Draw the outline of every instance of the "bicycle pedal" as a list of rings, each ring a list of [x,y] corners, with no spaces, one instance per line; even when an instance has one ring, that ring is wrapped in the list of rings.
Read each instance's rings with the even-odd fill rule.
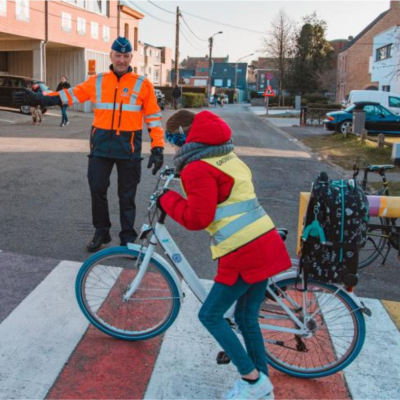
[[[231,361],[229,357],[224,351],[220,351],[217,356],[216,360],[219,365],[225,364],[229,364]]]

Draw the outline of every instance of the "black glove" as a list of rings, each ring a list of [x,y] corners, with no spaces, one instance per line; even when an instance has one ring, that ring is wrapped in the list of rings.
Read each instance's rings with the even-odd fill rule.
[[[166,211],[162,208],[161,203],[160,201],[163,196],[168,192],[169,192],[169,189],[164,189],[162,194],[159,195],[156,202],[157,207],[162,211],[164,212]]]
[[[35,107],[41,105],[41,101],[43,98],[43,94],[41,93],[36,93],[28,89],[25,89],[27,90],[17,92],[14,94],[14,98],[13,100],[16,105],[21,105],[19,106],[27,105]]]
[[[152,174],[154,175],[156,174],[158,170],[160,170],[163,164],[164,159],[163,152],[164,149],[161,147],[154,147],[151,151],[151,153],[148,164],[147,168],[151,168],[153,166]]]

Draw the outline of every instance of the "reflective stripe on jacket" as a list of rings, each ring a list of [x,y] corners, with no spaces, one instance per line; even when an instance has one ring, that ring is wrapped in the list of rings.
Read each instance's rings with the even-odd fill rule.
[[[274,224],[270,218],[259,204],[255,195],[251,171],[237,156],[232,152],[225,156],[202,159],[202,161],[211,165],[234,179],[234,184],[230,195],[227,200],[218,204],[214,220],[206,229],[211,234],[211,248],[213,260],[219,258],[243,246],[274,228]]]
[[[66,89],[58,93],[63,104],[71,105],[88,101],[92,102],[94,113],[94,118],[91,136],[91,155],[114,158],[137,158],[141,156],[141,151],[143,119],[147,125],[151,139],[151,147],[164,147],[164,134],[161,123],[162,115],[159,108],[153,87],[149,80],[132,72],[127,73],[119,78],[112,71],[101,73],[72,88]]]

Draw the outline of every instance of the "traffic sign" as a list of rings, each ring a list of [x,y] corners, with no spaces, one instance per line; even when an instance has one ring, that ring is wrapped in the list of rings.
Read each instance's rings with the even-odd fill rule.
[[[265,78],[268,80],[272,80],[274,76],[271,72],[269,72],[265,74]]]
[[[268,86],[265,91],[263,95],[263,96],[268,97],[274,97],[275,95],[275,94],[271,86],[272,85],[268,85]]]

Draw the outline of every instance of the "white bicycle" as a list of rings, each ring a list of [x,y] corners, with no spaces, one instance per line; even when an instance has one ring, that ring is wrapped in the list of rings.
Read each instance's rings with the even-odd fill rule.
[[[143,225],[140,235],[141,245],[130,244],[126,247],[116,247],[102,250],[89,258],[82,266],[76,279],[76,295],[80,308],[89,321],[101,331],[113,337],[126,340],[145,340],[161,334],[171,326],[178,315],[184,296],[181,284],[182,278],[201,303],[207,296],[206,289],[170,235],[165,225],[166,214],[158,210],[156,204],[158,196],[167,188],[175,176],[172,169],[165,168],[161,173],[155,191],[150,197],[149,214],[149,224]],[[293,376],[305,378],[316,378],[331,375],[343,369],[357,357],[364,343],[366,328],[363,314],[371,315],[369,311],[356,295],[341,285],[306,280],[297,267],[297,260],[293,260],[293,268],[270,279],[260,311],[259,319],[264,339],[268,363],[276,369]],[[234,330],[234,306],[226,314]],[[154,252],[158,243],[170,260]],[[281,230],[281,235],[286,237],[287,231]],[[159,189],[162,180],[166,183]]]

